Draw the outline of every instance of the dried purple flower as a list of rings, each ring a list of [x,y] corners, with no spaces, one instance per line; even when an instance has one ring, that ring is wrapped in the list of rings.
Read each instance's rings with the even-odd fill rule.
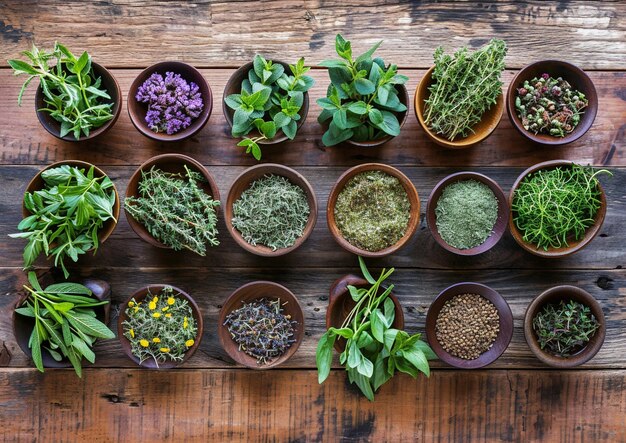
[[[165,78],[159,73],[152,74],[138,89],[136,98],[139,102],[148,103],[148,111],[144,120],[154,132],[165,132],[170,135],[188,127],[201,113],[204,106],[199,88],[194,82],[188,82],[179,75],[172,72],[166,72]]]

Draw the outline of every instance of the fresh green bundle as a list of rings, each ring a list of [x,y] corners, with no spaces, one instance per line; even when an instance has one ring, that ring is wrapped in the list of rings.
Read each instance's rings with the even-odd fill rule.
[[[443,47],[438,47],[434,54],[435,67],[432,73],[432,83],[429,88],[430,96],[425,102],[424,119],[427,126],[434,132],[443,136],[452,141],[459,136],[466,137],[473,132],[473,126],[480,122],[484,113],[490,109],[502,92],[501,74],[505,67],[504,60],[507,50],[505,41],[493,38],[489,43],[478,50],[470,52],[467,47],[460,48],[453,56],[444,54]]]
[[[32,214],[19,222],[18,229],[25,232],[10,234],[11,238],[27,238],[28,242],[23,253],[25,267],[30,267],[42,251],[47,256],[53,256],[55,266],[61,266],[66,279],[69,275],[64,263],[65,257],[70,257],[76,263],[78,256],[92,249],[96,251],[99,245],[98,233],[106,221],[112,219],[116,221],[112,211],[116,199],[113,182],[106,176],[95,177],[93,165],[85,175],[84,169],[67,165],[61,166],[43,171],[41,176],[45,184],[43,189],[31,193],[27,192],[24,197],[25,208]]]

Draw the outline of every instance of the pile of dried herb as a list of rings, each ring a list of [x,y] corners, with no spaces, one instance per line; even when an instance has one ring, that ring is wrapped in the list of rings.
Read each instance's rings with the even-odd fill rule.
[[[493,38],[489,43],[476,51],[470,52],[467,47],[460,48],[453,56],[445,55],[442,47],[437,48],[434,54],[435,67],[432,73],[432,84],[429,88],[430,96],[425,102],[424,120],[427,126],[435,133],[443,136],[452,141],[459,137],[466,137],[473,132],[473,126],[480,122],[484,113],[494,105],[502,92],[501,74],[505,67],[504,60],[507,50],[505,41]]]
[[[348,181],[338,196],[334,211],[336,223],[344,239],[354,246],[372,252],[379,251],[395,244],[403,237],[407,229],[410,217],[410,202],[405,189],[397,178],[382,171],[368,171],[356,175]]]
[[[589,307],[573,300],[565,301],[561,300],[559,304],[547,304],[542,309],[533,319],[532,324],[540,345],[541,349],[559,357],[567,357],[575,354],[584,348],[600,326],[598,321],[592,313]]]
[[[291,316],[283,314],[283,310],[280,299],[271,300],[267,298],[261,298],[248,303],[243,303],[242,307],[229,313],[224,323],[233,339],[239,346],[239,350],[257,359],[259,365],[267,364],[271,360],[284,354],[296,341],[294,337],[297,321],[291,320]]]
[[[217,217],[216,208],[220,203],[207,194],[198,184],[205,180],[199,172],[192,171],[185,166],[186,174],[180,174],[165,172],[153,166],[149,171],[142,171],[142,177],[138,185],[140,197],[126,197],[125,208],[132,217],[144,226],[154,238],[175,250],[187,249],[202,256],[206,255],[206,243],[215,246],[220,245],[217,236]]]
[[[246,242],[254,246],[262,244],[274,250],[291,247],[303,233],[309,217],[310,209],[305,191],[285,177],[271,174],[251,182],[250,187],[243,192],[233,205],[233,212],[232,225],[239,231]]]
[[[436,336],[438,341],[447,352],[457,357],[468,360],[474,360],[491,348],[499,333],[499,316],[496,308],[490,301],[478,294],[460,294],[445,302],[436,320]]]
[[[492,233],[498,216],[498,201],[489,187],[483,183],[475,180],[467,180],[454,183],[445,187],[439,199],[435,210],[437,230],[439,234],[446,243],[458,249],[469,249],[481,245]]]

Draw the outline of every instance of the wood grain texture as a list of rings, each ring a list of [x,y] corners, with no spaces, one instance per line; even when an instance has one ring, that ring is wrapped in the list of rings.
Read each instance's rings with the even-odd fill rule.
[[[426,68],[431,64],[433,49],[443,43],[448,49],[466,45],[477,48],[493,37],[505,38],[509,47],[507,67],[519,68],[534,60],[562,56],[586,69],[626,69],[626,28],[623,18],[626,13],[626,3],[618,1],[587,2],[581,1],[543,2],[538,0],[513,2],[391,1],[373,2],[360,0],[338,1],[305,0],[260,2],[240,1],[147,2],[134,0],[59,3],[51,0],[5,0],[2,9],[0,59],[13,58],[33,40],[39,45],[62,41],[70,48],[88,49],[98,61],[108,66],[123,67],[147,66],[158,61],[174,59],[201,66],[237,66],[251,60],[256,52],[291,60],[304,55],[313,63],[334,56],[334,37],[338,32],[355,41],[355,47],[363,53],[375,40],[386,40],[379,53],[390,62],[403,66]]]
[[[321,144],[322,129],[316,120],[321,110],[315,101],[324,95],[329,82],[326,70],[316,69],[311,73],[317,82],[310,92],[311,105],[307,119],[293,142],[263,147],[263,160],[294,166],[353,165],[366,162],[379,162],[397,165],[463,167],[470,164],[482,165],[526,167],[539,161],[564,158],[592,164],[622,166],[626,165],[626,74],[622,72],[591,72],[590,76],[598,91],[600,107],[595,122],[587,134],[576,142],[562,147],[546,148],[529,142],[512,127],[506,113],[491,136],[473,148],[453,151],[441,148],[429,139],[419,125],[411,102],[407,121],[400,135],[379,148],[359,148],[346,145],[328,148]],[[0,164],[46,164],[59,160],[70,158],[89,161],[99,165],[139,165],[152,156],[169,152],[177,152],[191,156],[208,165],[251,165],[256,163],[252,156],[243,154],[243,148],[237,147],[222,112],[221,102],[225,84],[234,69],[214,69],[201,71],[213,89],[214,109],[209,121],[200,133],[184,142],[172,144],[153,141],[141,135],[133,126],[128,115],[126,101],[129,87],[139,70],[111,70],[120,83],[124,99],[122,114],[116,124],[105,137],[84,143],[62,142],[46,132],[38,122],[34,108],[35,82],[26,93],[21,108],[17,106],[17,97],[23,77],[13,77],[9,69],[0,69],[0,153]],[[401,71],[410,78],[407,87],[411,98],[425,70],[406,69]],[[516,71],[505,71],[503,78],[505,91]]]
[[[561,284],[579,286],[589,292],[600,302],[606,316],[607,328],[605,344],[596,356],[584,368],[615,368],[626,369],[626,354],[622,351],[626,346],[626,270],[602,271],[478,270],[474,271],[398,269],[388,281],[395,284],[394,292],[403,306],[406,330],[411,333],[424,332],[426,312],[435,296],[452,284],[464,281],[473,281],[485,284],[499,292],[509,302],[514,318],[514,333],[509,349],[489,368],[538,368],[546,367],[531,354],[523,336],[523,315],[532,299],[548,288]],[[294,266],[277,270],[242,268],[207,269],[203,271],[196,268],[169,269],[165,268],[112,268],[84,269],[72,274],[73,278],[85,276],[103,279],[111,283],[113,304],[111,324],[115,325],[117,306],[139,288],[147,284],[171,284],[187,292],[199,305],[204,317],[204,333],[201,346],[183,368],[209,368],[232,367],[232,362],[220,345],[217,334],[219,310],[231,292],[246,283],[256,280],[270,280],[283,285],[294,293],[303,309],[306,327],[304,340],[298,351],[284,366],[294,368],[314,368],[316,343],[324,330],[329,287],[336,279],[346,274],[359,272],[355,259],[351,267],[308,269]],[[25,281],[25,276],[20,269],[0,269],[0,334],[12,355],[10,367],[25,367],[31,364],[14,342],[9,315],[20,294],[18,290]],[[134,363],[125,356],[117,340],[109,340],[98,343],[95,350],[97,367],[134,367]],[[439,362],[434,362],[435,367],[446,366]]]
[[[60,370],[41,375],[29,370],[0,370],[0,408],[0,438],[9,441],[160,441],[185,441],[374,442],[393,441],[437,442],[446,441],[553,442],[617,442],[626,440],[626,371],[525,371],[507,370],[485,371],[435,371],[430,378],[420,377],[416,380],[402,374],[380,389],[373,404],[349,386],[343,371],[332,371],[328,380],[320,387],[314,371],[275,370],[261,373],[249,371],[152,371],[149,378],[144,370],[110,370],[86,370],[82,381],[76,381],[70,371]]]

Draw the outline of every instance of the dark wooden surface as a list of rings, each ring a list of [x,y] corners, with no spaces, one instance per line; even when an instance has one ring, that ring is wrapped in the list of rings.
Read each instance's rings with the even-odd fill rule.
[[[266,2],[0,1],[0,59],[13,58],[32,43],[49,46],[57,39],[76,51],[87,49],[99,63],[112,68],[125,97],[131,82],[142,68],[162,60],[182,60],[199,67],[214,91],[214,110],[206,127],[197,136],[177,144],[163,144],[146,139],[130,124],[125,103],[118,123],[104,138],[81,144],[58,141],[39,125],[34,110],[34,88],[26,93],[21,109],[15,103],[22,78],[14,78],[3,60],[0,68],[0,440],[45,441],[190,441],[626,441],[626,223],[626,4],[622,2],[342,2],[282,1]],[[199,351],[178,370],[151,372],[137,368],[123,353],[116,339],[97,344],[97,360],[79,381],[70,370],[49,370],[40,375],[14,342],[10,314],[26,277],[21,268],[23,242],[6,237],[19,223],[21,198],[28,181],[43,166],[62,159],[78,159],[95,163],[111,176],[122,195],[135,168],[151,156],[175,151],[199,159],[215,177],[223,202],[236,175],[255,162],[237,149],[221,112],[222,91],[231,73],[258,52],[290,62],[304,55],[309,65],[333,56],[333,38],[338,31],[354,41],[355,52],[367,49],[376,39],[385,39],[379,53],[411,79],[407,86],[411,97],[440,43],[451,49],[466,44],[476,48],[492,37],[504,38],[509,46],[503,90],[519,67],[543,58],[561,58],[587,69],[598,91],[600,108],[593,127],[581,140],[561,148],[545,148],[529,143],[515,132],[505,114],[493,135],[475,148],[462,151],[444,151],[426,138],[414,115],[412,103],[401,135],[381,148],[322,147],[316,100],[324,94],[328,81],[325,70],[315,68],[309,117],[293,142],[264,149],[264,160],[291,165],[311,181],[320,207],[317,227],[302,248],[286,256],[267,259],[248,254],[232,240],[220,218],[220,245],[204,257],[157,249],[138,239],[123,216],[117,228],[95,257],[86,257],[70,268],[73,278],[92,276],[110,280],[113,291],[113,324],[121,300],[148,283],[172,283],[194,296],[204,313],[205,331]],[[334,181],[350,166],[371,161],[393,164],[410,177],[422,200],[422,223],[407,246],[391,257],[369,261],[371,267],[396,266],[392,281],[403,306],[407,332],[423,332],[426,312],[432,299],[447,286],[460,281],[477,281],[495,288],[511,304],[515,327],[511,345],[499,360],[481,371],[456,371],[437,361],[430,379],[400,375],[378,392],[375,404],[367,402],[349,385],[342,370],[334,370],[325,385],[317,385],[314,356],[316,343],[323,330],[329,286],[337,277],[358,271],[356,258],[339,247],[329,234],[325,219],[326,200]],[[536,162],[562,158],[609,168],[615,176],[602,179],[609,202],[606,220],[598,237],[581,253],[559,260],[540,259],[522,251],[507,232],[493,250],[476,257],[458,257],[440,248],[429,233],[423,215],[431,189],[445,175],[467,169],[483,173],[498,181],[506,193],[521,171]],[[261,373],[235,366],[218,344],[217,319],[222,302],[240,285],[256,279],[271,279],[290,288],[302,303],[307,329],[302,346],[283,368]],[[542,291],[560,283],[583,287],[601,302],[608,323],[605,345],[594,359],[577,370],[551,371],[532,356],[523,338],[522,319],[529,302]],[[50,264],[40,259],[36,266],[42,273]]]

